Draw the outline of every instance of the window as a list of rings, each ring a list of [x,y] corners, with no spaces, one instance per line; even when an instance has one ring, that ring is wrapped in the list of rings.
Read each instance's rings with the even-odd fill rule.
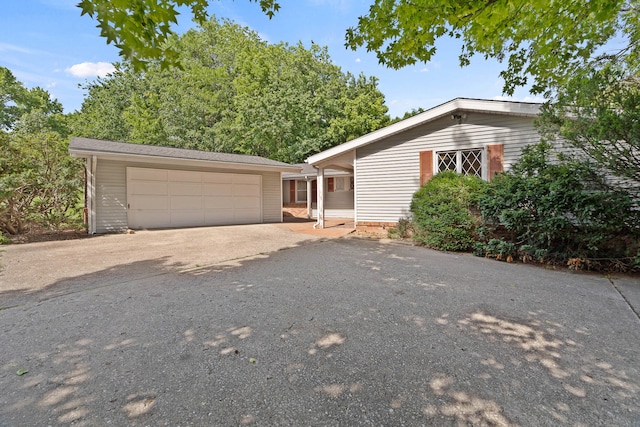
[[[437,153],[437,172],[448,171],[452,171],[467,175],[474,175],[483,178],[483,172],[482,167],[483,149],[472,149],[470,150],[464,150],[441,152]]]
[[[307,185],[306,181],[296,181],[296,201],[299,202],[306,202],[307,200]]]
[[[353,177],[344,176],[342,177],[333,177],[327,178],[327,192],[340,192],[353,191],[354,187]]]

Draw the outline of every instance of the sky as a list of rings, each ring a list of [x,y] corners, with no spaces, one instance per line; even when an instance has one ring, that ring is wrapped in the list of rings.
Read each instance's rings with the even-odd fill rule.
[[[383,93],[392,118],[418,108],[428,109],[458,97],[542,102],[542,98],[531,96],[525,88],[517,90],[513,97],[502,97],[502,81],[498,75],[503,66],[495,61],[476,57],[470,66],[462,68],[457,64],[461,45],[455,40],[443,40],[437,46],[438,51],[432,61],[394,70],[379,64],[375,54],[364,49],[353,51],[344,47],[346,29],[357,25],[358,17],[366,14],[373,0],[280,0],[281,9],[271,20],[262,13],[258,4],[245,0],[210,0],[209,13],[220,19],[225,18],[256,31],[265,41],[272,43],[286,42],[290,44],[301,42],[308,48],[312,42],[327,47],[332,61],[345,72],[378,77],[378,89]],[[0,21],[0,65],[9,69],[19,81],[29,88],[40,86],[60,101],[67,113],[80,109],[86,93],[81,86],[112,70],[112,63],[120,60],[117,49],[100,37],[97,22],[87,16],[80,16],[80,9],[75,6],[79,0],[12,0],[4,3]],[[180,34],[194,26],[186,10],[179,18],[179,25],[173,29]]]

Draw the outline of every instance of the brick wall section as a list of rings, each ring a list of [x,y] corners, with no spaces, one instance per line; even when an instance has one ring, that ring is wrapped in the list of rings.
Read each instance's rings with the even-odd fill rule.
[[[379,229],[388,229],[397,226],[397,222],[357,222],[356,226],[356,230]]]

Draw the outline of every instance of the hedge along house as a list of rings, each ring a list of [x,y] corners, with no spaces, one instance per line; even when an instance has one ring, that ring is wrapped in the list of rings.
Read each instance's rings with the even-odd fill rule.
[[[72,156],[85,159],[86,179],[85,193],[88,229],[89,233],[121,232],[130,229],[170,228],[257,223],[269,223],[282,222],[282,172],[299,172],[298,167],[260,157],[182,149],[81,138],[71,138],[69,151]]]
[[[308,164],[295,164],[301,171],[283,173],[283,203],[284,207],[297,206],[306,206],[308,218],[317,218],[317,181],[318,169]],[[342,170],[324,169],[325,195],[325,207],[325,218],[333,218],[354,219],[354,179],[352,170]]]
[[[318,169],[317,201],[318,209],[318,227],[324,227],[325,212],[331,208],[331,200],[327,196],[327,181],[323,179],[327,169],[351,170],[354,177],[354,223],[356,228],[369,226],[384,227],[396,225],[399,219],[410,216],[410,204],[414,193],[435,174],[441,171],[451,170],[466,174],[474,174],[488,181],[497,173],[506,170],[519,158],[523,147],[539,142],[540,138],[533,123],[539,112],[540,104],[517,102],[457,98],[417,115],[309,157],[306,162]]]

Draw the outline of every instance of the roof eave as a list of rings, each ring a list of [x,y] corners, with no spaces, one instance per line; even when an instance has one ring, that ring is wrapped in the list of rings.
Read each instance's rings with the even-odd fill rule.
[[[117,153],[106,151],[69,148],[69,152],[72,157],[85,158],[92,156],[96,156],[104,160],[112,160],[119,161],[126,160],[147,163],[156,163],[161,162],[169,164],[189,166],[190,165],[198,166],[215,167],[223,169],[244,170],[253,170],[277,172],[291,172],[296,173],[301,171],[300,167],[292,166],[291,167],[276,165],[265,165],[246,163],[182,158],[125,153]]]
[[[460,98],[452,100],[409,118],[324,151],[309,157],[306,162],[313,165],[330,160],[347,152],[379,141],[448,115],[456,111],[469,111],[531,117],[536,117],[539,112],[540,104],[534,103],[527,103]]]

